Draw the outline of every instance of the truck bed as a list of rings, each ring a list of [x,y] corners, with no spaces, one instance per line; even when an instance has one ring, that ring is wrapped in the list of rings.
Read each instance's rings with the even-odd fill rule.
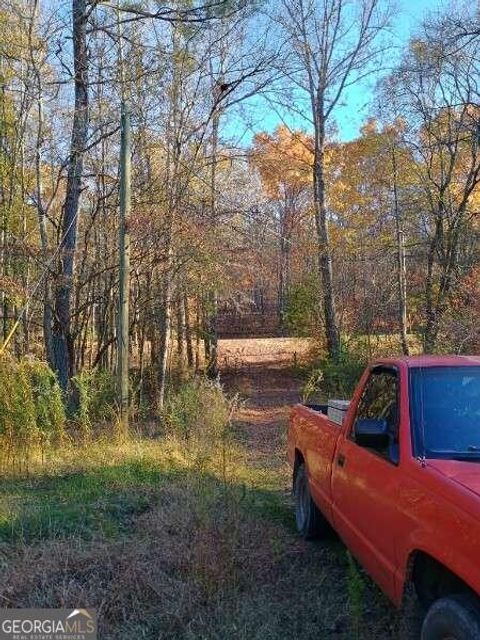
[[[295,445],[301,442],[301,448],[305,455],[305,463],[309,469],[315,469],[315,475],[310,477],[311,489],[314,499],[317,504],[325,514],[327,518],[331,518],[331,483],[332,465],[338,440],[342,432],[342,426],[329,418],[327,414],[328,410],[328,405],[313,404],[298,404],[293,408],[290,418],[288,442],[288,457],[291,465],[294,466],[298,451]]]
[[[329,414],[328,413],[328,405],[326,404],[318,404],[304,403],[303,406],[314,411],[316,411],[325,415]]]

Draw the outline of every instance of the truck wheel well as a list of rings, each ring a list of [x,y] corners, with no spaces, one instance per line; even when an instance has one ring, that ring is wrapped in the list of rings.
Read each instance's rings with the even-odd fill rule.
[[[460,578],[441,563],[434,558],[424,552],[416,551],[410,561],[410,579],[414,586],[418,598],[421,604],[425,607],[429,607],[432,603],[440,598],[452,595],[472,592],[469,586]]]
[[[301,452],[297,449],[295,449],[295,456],[294,460],[293,477],[292,481],[293,483],[293,488],[294,490],[296,476],[299,466],[304,463],[304,458]]]

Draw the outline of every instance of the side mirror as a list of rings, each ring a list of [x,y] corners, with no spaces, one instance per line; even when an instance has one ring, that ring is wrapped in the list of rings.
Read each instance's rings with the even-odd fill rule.
[[[365,418],[357,420],[355,424],[355,440],[359,446],[362,446],[375,449],[385,449],[389,444],[389,437],[387,421],[384,419],[376,419]]]

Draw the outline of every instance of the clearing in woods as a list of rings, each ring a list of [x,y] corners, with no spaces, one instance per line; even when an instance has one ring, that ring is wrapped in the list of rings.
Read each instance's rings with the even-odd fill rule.
[[[282,558],[278,560],[281,567],[278,582],[264,587],[259,585],[258,598],[271,598],[265,609],[264,633],[245,637],[290,639],[295,638],[337,638],[392,639],[405,640],[418,637],[419,612],[414,602],[408,602],[404,611],[396,612],[375,585],[350,558],[346,549],[333,533],[331,539],[320,542],[305,542],[294,533],[293,502],[291,494],[291,470],[286,462],[286,436],[288,417],[292,405],[301,400],[302,381],[295,376],[294,366],[308,354],[311,344],[308,339],[272,338],[271,339],[222,340],[220,352],[224,370],[223,379],[228,388],[238,390],[247,401],[237,414],[237,436],[244,445],[249,465],[268,471],[275,477],[278,491],[282,491],[287,509],[284,525],[287,544]]]
[[[94,607],[99,615],[99,640],[235,640],[408,639],[408,614],[395,612],[371,581],[349,559],[345,547],[334,538],[316,543],[302,541],[295,532],[291,496],[291,474],[285,455],[287,417],[291,406],[300,398],[301,381],[293,374],[291,364],[309,348],[306,341],[282,339],[221,341],[222,377],[228,389],[238,391],[244,400],[235,417],[233,441],[222,462],[218,440],[212,452],[190,451],[188,441],[172,441],[162,436],[118,443],[106,442],[58,456],[27,477],[5,477],[0,487],[0,599],[5,606],[25,608]]]

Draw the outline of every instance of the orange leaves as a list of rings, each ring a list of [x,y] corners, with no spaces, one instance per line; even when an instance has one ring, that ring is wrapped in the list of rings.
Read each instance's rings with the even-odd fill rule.
[[[259,171],[265,191],[271,199],[284,199],[286,192],[297,192],[312,183],[313,145],[310,137],[300,131],[290,131],[286,126],[279,126],[274,134],[260,133],[254,137],[253,149],[250,156],[251,162]]]
[[[340,220],[346,224],[364,228],[373,222],[380,212],[384,205],[386,188],[390,183],[390,170],[391,162],[388,156],[388,149],[385,138],[378,130],[375,120],[369,120],[362,129],[362,135],[357,139],[344,144],[330,145],[329,152],[331,159],[328,169],[327,178],[329,185],[329,208],[334,211]]]

